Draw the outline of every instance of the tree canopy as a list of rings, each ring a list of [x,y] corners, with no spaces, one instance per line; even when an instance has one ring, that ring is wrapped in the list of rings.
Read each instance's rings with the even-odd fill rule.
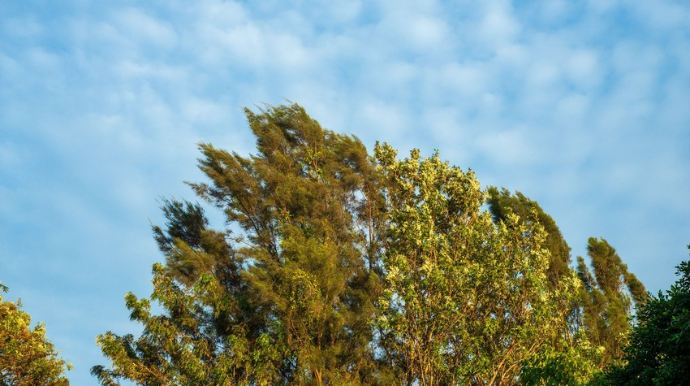
[[[371,349],[374,302],[379,284],[376,231],[378,207],[374,194],[374,166],[359,139],[324,130],[297,105],[274,108],[260,114],[246,111],[250,127],[257,138],[257,155],[245,157],[203,144],[200,168],[210,179],[210,184],[191,184],[199,196],[224,211],[229,223],[237,227],[238,234],[210,230],[200,205],[166,200],[163,210],[169,221],[165,230],[154,226],[154,234],[166,258],[166,265],[154,267],[154,299],[163,305],[167,315],[151,316],[149,299],[139,300],[129,293],[127,303],[133,318],[146,326],[140,339],[108,333],[98,338],[105,354],[113,360],[113,370],[97,367],[92,370],[104,384],[115,384],[116,379],[129,379],[142,384],[370,384],[378,382],[384,372],[376,370],[376,359]]]
[[[414,149],[407,158],[399,159],[395,148],[379,143],[371,156],[359,139],[325,130],[297,104],[245,112],[256,141],[256,155],[244,156],[202,143],[199,166],[209,181],[189,184],[200,198],[225,214],[226,228],[211,229],[202,204],[164,199],[161,206],[168,223],[152,228],[166,263],[153,265],[153,292],[148,299],[126,294],[126,306],[144,331],[137,337],[107,332],[96,339],[111,366],[94,366],[92,372],[103,385],[118,385],[122,379],[142,385],[377,385],[444,385],[585,384],[602,365],[600,353],[610,341],[600,338],[597,321],[624,323],[631,307],[620,284],[623,279],[636,300],[642,288],[605,241],[590,240],[594,274],[583,268],[571,269],[569,249],[552,218],[525,196],[493,188],[484,190],[471,170],[464,171],[443,161],[438,153],[426,158]],[[158,303],[160,312],[153,313],[152,302]]]
[[[40,323],[31,328],[31,317],[21,309],[21,302],[3,301],[2,293],[7,292],[8,288],[0,283],[0,386],[66,386],[70,384],[65,376],[65,372],[70,369],[71,365],[59,357],[52,343],[46,338],[44,325]]]

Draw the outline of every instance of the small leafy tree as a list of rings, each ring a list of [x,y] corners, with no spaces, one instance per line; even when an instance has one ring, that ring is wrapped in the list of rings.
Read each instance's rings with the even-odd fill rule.
[[[26,312],[22,311],[20,302],[4,301],[1,294],[9,289],[0,283],[0,385],[5,386],[65,386],[70,384],[64,373],[71,369],[71,365],[59,357],[52,343],[46,339],[44,325],[39,323],[32,329],[30,328],[31,318]]]
[[[193,287],[185,288],[176,283],[161,264],[155,264],[154,268],[153,291],[150,299],[157,301],[166,312],[162,315],[151,314],[151,301],[147,299],[138,299],[131,293],[126,296],[127,307],[131,312],[131,319],[142,324],[144,331],[141,337],[135,339],[132,335],[119,336],[110,332],[98,337],[97,341],[103,352],[113,363],[112,370],[97,365],[91,370],[103,385],[118,385],[117,380],[126,379],[142,385],[200,385],[253,384],[264,385],[273,384],[277,377],[274,365],[281,349],[265,333],[253,341],[241,324],[233,324],[231,312],[235,302],[229,298],[217,278],[209,274],[203,274]]]
[[[630,335],[629,344],[625,349],[623,364],[613,367],[606,375],[604,383],[614,385],[662,385],[666,386],[690,384],[690,261],[683,261],[677,268],[677,273],[680,277],[665,295],[660,291],[657,297],[652,297],[638,308],[636,317],[638,321]]]
[[[389,360],[402,370],[400,382],[407,385],[442,385],[446,384],[497,385],[516,384],[523,360],[535,354],[548,340],[560,324],[555,308],[555,299],[564,295],[548,287],[549,252],[544,248],[545,234],[541,226],[520,221],[517,215],[508,215],[505,222],[493,223],[490,213],[482,210],[486,197],[473,173],[466,173],[441,161],[437,155],[422,160],[418,150],[412,150],[410,158],[398,162],[395,150],[384,144],[376,147],[376,158],[385,176],[385,196],[389,215],[384,260],[385,275],[384,293],[379,302],[381,312],[376,323],[380,327],[381,343]]]

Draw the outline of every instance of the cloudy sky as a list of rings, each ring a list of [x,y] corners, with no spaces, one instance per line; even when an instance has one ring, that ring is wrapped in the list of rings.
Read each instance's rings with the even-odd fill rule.
[[[540,203],[555,219],[576,255],[584,255],[588,236],[605,237],[652,292],[668,288],[675,279],[674,266],[689,256],[690,226],[690,6],[685,0],[546,0],[536,1],[335,0],[265,1],[177,0],[154,1],[23,0],[0,3],[0,280],[10,287],[9,299],[20,298],[33,319],[46,322],[49,337],[75,366],[69,377],[75,385],[97,385],[88,372],[92,365],[106,363],[95,344],[95,336],[108,330],[121,333],[138,331],[129,321],[122,297],[128,290],[145,297],[150,293],[151,264],[162,259],[151,236],[150,223],[162,224],[158,201],[162,197],[195,198],[183,181],[205,181],[195,165],[200,141],[248,155],[255,146],[241,108],[295,101],[329,130],[358,135],[370,149],[376,140],[387,141],[404,153],[416,146],[429,156],[435,148],[454,165],[475,170],[482,184],[518,190]]]

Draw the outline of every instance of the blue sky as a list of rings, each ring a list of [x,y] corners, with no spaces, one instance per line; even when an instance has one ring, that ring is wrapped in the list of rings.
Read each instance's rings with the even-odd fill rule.
[[[122,296],[129,290],[146,297],[150,292],[151,264],[162,259],[151,236],[150,224],[163,224],[157,201],[162,197],[195,198],[183,181],[204,181],[196,166],[197,144],[202,141],[247,155],[255,146],[241,108],[295,101],[327,128],[359,136],[371,150],[376,140],[387,141],[404,153],[415,146],[428,156],[437,148],[442,157],[463,168],[473,168],[482,183],[520,191],[539,202],[556,220],[576,255],[584,255],[588,236],[605,237],[652,292],[668,288],[675,279],[673,267],[686,258],[690,236],[690,5],[684,1],[553,0],[533,1],[334,0],[328,1],[107,1],[65,0],[58,2],[23,0],[0,3],[0,280],[10,287],[9,299],[20,298],[33,319],[46,322],[49,337],[76,368],[69,375],[74,385],[97,385],[87,372],[93,364],[106,364],[95,344],[95,336],[108,330],[120,333],[139,331],[128,319]]]

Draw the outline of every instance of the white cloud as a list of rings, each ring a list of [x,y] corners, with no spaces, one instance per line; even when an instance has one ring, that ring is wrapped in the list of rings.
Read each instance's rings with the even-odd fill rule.
[[[686,7],[684,7],[676,2],[670,1],[659,1],[655,2],[641,1],[631,3],[630,6],[636,15],[636,21],[643,23],[648,24],[650,28],[658,33],[662,31],[670,31],[678,29],[688,30],[688,20],[690,20],[690,10]]]
[[[586,3],[588,3],[589,9],[596,13],[603,13],[611,10],[619,5],[620,1],[618,0],[590,0]]]
[[[430,77],[433,77],[433,84],[438,85],[438,99],[448,98],[448,95],[458,94],[467,97],[477,98],[486,93],[490,87],[491,82],[490,78],[491,74],[478,62],[472,63],[450,63],[445,65],[438,69],[431,70]]]
[[[525,127],[518,127],[512,129],[490,133],[482,134],[475,140],[475,144],[481,149],[481,153],[487,156],[490,161],[496,164],[499,168],[509,166],[518,168],[528,166],[539,158],[538,150],[533,147],[534,141],[525,134],[529,132]]]
[[[580,127],[584,127],[586,123],[585,118],[586,118],[590,108],[590,99],[583,94],[575,93],[571,93],[563,97],[556,101],[557,103],[556,109],[554,112],[557,120],[570,127],[576,126]]]
[[[422,16],[408,20],[407,25],[400,31],[409,43],[417,49],[432,49],[443,43],[446,38],[448,28],[444,20],[436,18]]]
[[[363,8],[362,0],[333,0],[329,2],[328,6],[321,6],[313,7],[317,12],[311,20],[313,22],[318,21],[339,27],[340,26],[349,26],[356,22],[358,18],[362,15]]]
[[[601,64],[598,59],[596,53],[591,50],[573,50],[561,65],[564,67],[569,79],[576,88],[586,91],[591,91],[600,85],[602,78]]]
[[[12,142],[3,139],[0,143],[0,169],[5,170],[11,170],[16,168],[22,163],[23,159],[22,155],[23,151],[18,145]]]
[[[569,12],[572,12],[572,3],[566,0],[549,0],[536,5],[537,8],[539,8],[537,12],[544,20],[555,20],[560,21],[564,18],[568,16]]]
[[[136,45],[141,45],[157,47],[165,49],[171,49],[175,47],[178,39],[176,34],[172,27],[168,23],[153,17],[140,9],[128,7],[130,8],[118,9],[113,12],[113,20],[119,35],[126,36],[131,41],[136,41]]]
[[[511,43],[517,39],[521,29],[520,22],[514,16],[511,8],[510,2],[501,0],[489,1],[485,2],[485,10],[479,29],[480,36],[485,39],[488,43],[498,46]]]
[[[186,13],[193,14],[197,20],[202,21],[197,27],[211,26],[217,28],[227,25],[231,26],[243,23],[249,20],[250,16],[247,10],[240,2],[233,1],[207,0],[191,4],[187,4],[182,8],[182,12]]]

